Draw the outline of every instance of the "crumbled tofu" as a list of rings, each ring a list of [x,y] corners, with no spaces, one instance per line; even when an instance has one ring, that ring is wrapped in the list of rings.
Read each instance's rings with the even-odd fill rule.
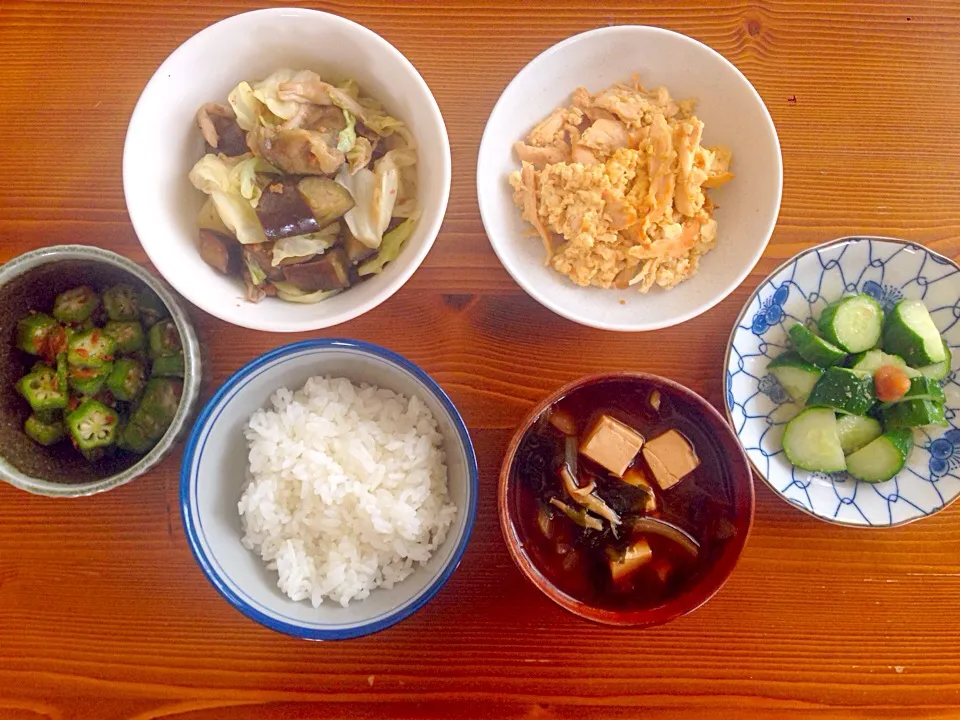
[[[615,583],[629,576],[652,559],[653,552],[646,539],[641,538],[626,549],[622,558],[609,558],[609,565],[612,579]]]
[[[623,423],[607,415],[601,415],[583,440],[579,449],[582,454],[605,468],[616,476],[621,477],[642,447],[645,439],[638,433]]]
[[[622,476],[622,480],[629,485],[643,489],[647,491],[647,497],[644,507],[645,512],[650,513],[655,512],[657,507],[656,497],[652,488],[652,482],[642,468],[634,466],[626,471]]]
[[[666,490],[678,483],[681,479],[698,467],[700,462],[692,446],[686,438],[676,430],[670,430],[648,442],[643,448],[643,455],[654,475],[655,479],[662,490]]]

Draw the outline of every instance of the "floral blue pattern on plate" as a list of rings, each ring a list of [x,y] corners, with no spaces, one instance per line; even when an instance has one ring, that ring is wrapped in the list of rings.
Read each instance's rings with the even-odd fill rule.
[[[728,416],[757,472],[779,496],[822,520],[845,525],[880,527],[909,523],[938,511],[960,496],[960,328],[960,267],[948,259],[913,243],[889,238],[849,237],[811,248],[779,267],[761,284],[746,303],[731,334],[725,365],[725,397]],[[878,484],[859,482],[845,473],[813,473],[795,468],[787,461],[782,449],[782,430],[798,409],[767,368],[768,362],[789,347],[787,331],[795,322],[811,323],[828,303],[849,292],[872,295],[887,311],[902,298],[920,298],[927,306],[936,325],[954,353],[953,367],[942,383],[947,399],[946,414],[950,427],[914,430],[915,447],[904,468],[894,479]]]

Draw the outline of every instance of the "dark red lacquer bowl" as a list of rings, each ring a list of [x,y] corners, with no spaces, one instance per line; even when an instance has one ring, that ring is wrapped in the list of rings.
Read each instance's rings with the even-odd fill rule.
[[[498,506],[502,532],[512,558],[525,576],[553,601],[572,613],[599,623],[624,626],[648,626],[662,624],[692,612],[714,596],[727,580],[737,563],[746,542],[753,519],[755,498],[750,464],[735,434],[717,410],[698,394],[670,380],[651,374],[623,372],[587,376],[560,388],[532,409],[513,435],[506,452],[499,479]],[[695,421],[711,437],[726,479],[728,493],[732,498],[734,535],[726,540],[710,564],[659,605],[647,607],[626,607],[615,609],[588,604],[564,592],[538,567],[527,546],[522,524],[518,520],[517,483],[514,467],[517,451],[527,431],[547,408],[574,391],[611,381],[632,383],[657,389],[664,395],[682,402],[687,417]]]

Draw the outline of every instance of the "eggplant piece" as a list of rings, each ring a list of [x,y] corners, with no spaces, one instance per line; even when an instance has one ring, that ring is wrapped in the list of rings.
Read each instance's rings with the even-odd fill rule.
[[[317,232],[321,227],[305,197],[298,189],[298,181],[294,178],[282,178],[269,183],[261,195],[256,212],[267,238],[271,240]]]
[[[239,243],[233,238],[229,236],[211,229],[204,228],[199,230],[199,237],[198,248],[202,259],[209,265],[221,273],[227,275],[235,275],[239,273],[241,262]]]
[[[369,247],[357,239],[348,229],[346,232],[346,238],[344,242],[343,247],[349,262],[352,266],[356,266],[377,254],[378,249]]]
[[[298,182],[297,187],[303,198],[312,211],[314,217],[321,228],[326,226],[343,216],[347,212],[355,206],[354,198],[346,188],[329,178],[312,176],[303,179]]]
[[[387,152],[387,148],[378,134],[358,119],[355,125],[355,131],[358,135],[366,138],[371,143],[372,151],[371,163],[373,163]]]
[[[344,289],[350,286],[347,256],[342,248],[334,248],[314,261],[284,267],[283,271],[286,281],[305,292],[323,291]]]
[[[210,118],[217,133],[219,141],[216,148],[208,147],[207,152],[218,153],[230,157],[235,157],[250,152],[246,140],[246,134],[239,125],[235,117],[212,115]]]

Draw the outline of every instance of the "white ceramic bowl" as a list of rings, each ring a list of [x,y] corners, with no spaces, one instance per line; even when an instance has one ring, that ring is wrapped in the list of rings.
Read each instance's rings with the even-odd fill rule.
[[[478,469],[473,447],[462,418],[440,387],[416,365],[384,348],[352,340],[318,339],[286,345],[257,358],[232,376],[203,409],[187,442],[181,473],[180,498],[183,523],[191,549],[210,582],[233,606],[252,619],[275,630],[306,639],[344,639],[365,635],[390,626],[418,610],[438,591],[455,570],[466,547],[475,518],[478,495]],[[279,386],[298,390],[312,375],[345,377],[421,398],[436,418],[444,440],[450,498],[459,510],[445,540],[428,562],[391,589],[379,588],[364,600],[351,602],[346,608],[329,601],[314,609],[309,601],[293,602],[277,588],[277,572],[268,570],[258,556],[241,545],[242,528],[237,506],[247,479],[247,447],[242,430],[252,413],[265,405]]]
[[[720,302],[742,282],[760,257],[772,233],[779,212],[782,184],[782,163],[776,130],[760,96],[737,68],[712,49],[684,35],[648,26],[614,26],[586,32],[554,45],[530,62],[504,90],[487,123],[479,151],[477,181],[480,212],[492,246],[506,269],[527,293],[554,312],[584,325],[617,331],[640,331],[672,326],[697,316]],[[674,98],[698,97],[696,115],[705,123],[703,144],[731,147],[735,180],[709,193],[719,207],[716,216],[719,226],[717,247],[702,259],[698,275],[668,291],[654,289],[647,293],[578,287],[544,263],[541,241],[529,237],[530,228],[514,205],[507,175],[521,166],[511,147],[554,109],[569,104],[572,91],[580,85],[595,93],[617,82],[629,82],[636,73],[645,87],[665,86]]]
[[[449,195],[451,168],[449,143],[443,119],[433,95],[413,65],[388,42],[370,30],[336,15],[305,9],[278,8],[255,11],[230,17],[209,27],[187,40],[164,61],[146,86],[133,113],[126,136],[123,161],[124,192],[129,213],[139,239],[156,268],[179,293],[205,311],[229,323],[258,330],[286,332],[314,330],[346,322],[379,305],[399,289],[423,261],[441,226]],[[259,80],[280,67],[313,70],[334,80],[352,78],[411,129],[419,145],[419,197],[423,214],[398,259],[381,274],[317,305],[299,305],[269,298],[255,305],[244,301],[241,283],[218,273],[202,261],[195,247],[195,217],[205,197],[188,182],[188,172],[203,153],[203,143],[194,121],[195,112],[204,102],[225,102],[228,93],[240,80]]]
[[[902,240],[867,236],[844,238],[805,250],[776,269],[749,297],[732,331],[725,364],[725,397],[728,416],[754,468],[776,494],[809,514],[831,523],[863,527],[890,527],[921,519],[946,507],[960,496],[960,310],[960,265],[919,245]],[[947,427],[915,428],[913,449],[904,468],[891,480],[876,484],[856,481],[845,472],[827,474],[801,470],[790,465],[781,448],[785,424],[797,414],[798,408],[767,368],[770,361],[790,346],[788,331],[794,324],[818,316],[827,303],[855,291],[870,294],[888,311],[902,298],[921,298],[930,311],[934,322],[953,352],[953,367],[941,383],[945,394]]]

